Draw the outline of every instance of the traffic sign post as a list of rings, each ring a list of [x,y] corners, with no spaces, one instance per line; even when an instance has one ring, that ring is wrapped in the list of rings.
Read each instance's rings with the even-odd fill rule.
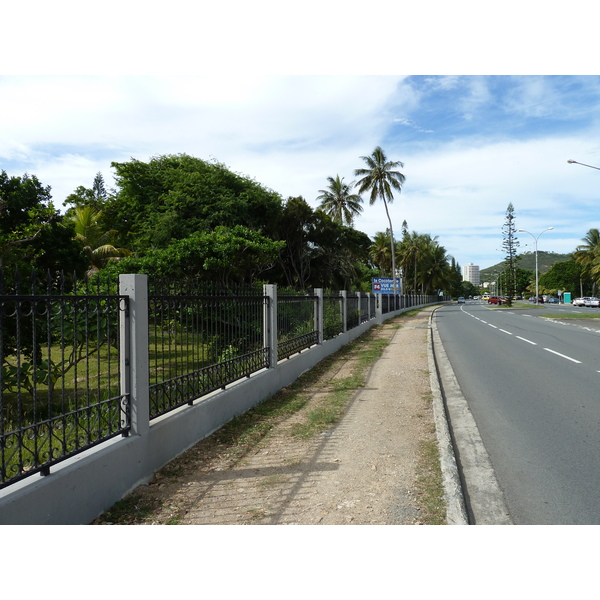
[[[377,294],[393,294],[394,290],[393,279],[391,278],[372,278],[372,293]],[[396,293],[399,294],[401,293],[401,279],[396,277]]]

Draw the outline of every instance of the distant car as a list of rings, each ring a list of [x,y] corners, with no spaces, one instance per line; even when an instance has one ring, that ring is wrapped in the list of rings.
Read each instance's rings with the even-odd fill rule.
[[[500,306],[504,303],[506,303],[506,299],[500,296],[489,296],[488,300],[488,304],[496,304]]]
[[[457,300],[459,304],[461,303],[465,303],[465,298],[463,297],[458,297],[458,300]]]
[[[581,297],[579,298],[575,298],[572,302],[573,305],[576,306],[585,306],[585,301],[591,299],[588,297]]]
[[[584,306],[587,307],[599,307],[600,305],[600,299],[595,297],[590,297],[585,299]]]
[[[555,303],[559,304],[560,302],[558,298],[554,297],[548,297],[547,302],[548,303]]]

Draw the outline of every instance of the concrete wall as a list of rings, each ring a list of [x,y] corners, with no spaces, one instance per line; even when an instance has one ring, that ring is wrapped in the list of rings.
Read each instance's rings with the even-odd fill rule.
[[[306,350],[290,359],[279,362],[275,368],[266,369],[225,389],[200,399],[193,405],[180,408],[152,421],[148,427],[127,437],[115,438],[53,467],[48,476],[34,475],[0,491],[0,524],[88,524],[134,488],[151,480],[155,472],[186,450],[218,429],[233,418],[267,399],[283,387],[287,386],[326,357],[365,332],[373,326],[410,309],[404,309],[385,315],[381,315],[333,339]]]

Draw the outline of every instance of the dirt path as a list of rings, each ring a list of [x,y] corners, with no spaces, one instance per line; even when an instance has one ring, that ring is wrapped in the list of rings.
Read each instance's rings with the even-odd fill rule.
[[[199,443],[160,472],[149,485],[139,487],[122,502],[119,511],[102,516],[96,523],[195,524],[420,524],[434,522],[444,513],[431,400],[427,353],[427,333],[430,308],[415,315],[401,317],[376,328],[376,335],[390,342],[367,374],[366,384],[353,392],[345,413],[336,425],[308,439],[293,435],[294,428],[306,422],[310,412],[328,399],[338,381],[347,380],[359,366],[360,341],[351,353],[335,359],[302,391],[307,402],[300,411],[279,420],[263,439],[242,452],[219,440],[218,433]],[[431,480],[435,487],[433,517],[431,513]]]

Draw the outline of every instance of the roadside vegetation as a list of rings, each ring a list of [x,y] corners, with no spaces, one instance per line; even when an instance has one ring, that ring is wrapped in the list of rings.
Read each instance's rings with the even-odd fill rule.
[[[539,315],[543,318],[550,319],[573,320],[590,320],[588,319],[596,320],[600,319],[600,314],[591,312],[589,314],[563,313],[554,313]]]

